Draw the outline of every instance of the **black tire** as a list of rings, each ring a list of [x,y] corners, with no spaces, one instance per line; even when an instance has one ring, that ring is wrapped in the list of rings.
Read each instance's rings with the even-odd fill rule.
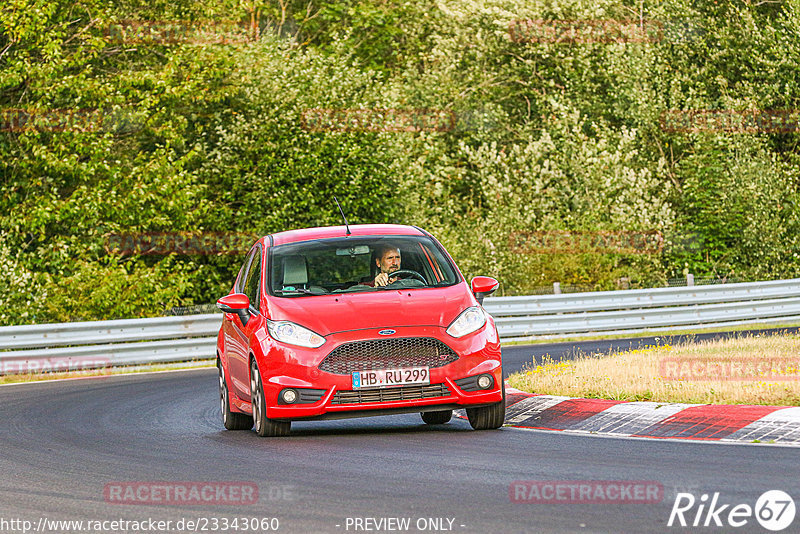
[[[228,430],[250,430],[253,426],[253,418],[249,415],[231,411],[230,404],[229,393],[225,379],[224,370],[221,362],[218,362],[220,398],[220,405],[223,423],[224,427]]]
[[[474,430],[484,430],[500,428],[503,424],[505,419],[505,410],[506,404],[505,387],[503,382],[501,387],[502,391],[502,400],[495,404],[488,406],[473,408],[466,408],[467,416],[470,424]]]
[[[266,403],[264,393],[262,379],[255,358],[251,362],[250,370],[251,400],[253,412],[253,417],[256,433],[262,437],[277,437],[290,435],[291,421],[278,421],[267,418],[265,409]]]
[[[453,412],[452,410],[445,410],[443,411],[438,411],[422,412],[421,415],[422,419],[426,424],[431,425],[445,424],[445,423],[449,422],[452,416]]]

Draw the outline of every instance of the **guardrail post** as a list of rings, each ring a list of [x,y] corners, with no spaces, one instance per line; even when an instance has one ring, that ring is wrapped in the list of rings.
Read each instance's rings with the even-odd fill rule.
[[[687,287],[690,286],[694,286],[694,275],[690,273],[689,272],[686,276],[686,283]]]
[[[553,288],[554,294],[561,294],[560,282],[554,282],[553,284]]]

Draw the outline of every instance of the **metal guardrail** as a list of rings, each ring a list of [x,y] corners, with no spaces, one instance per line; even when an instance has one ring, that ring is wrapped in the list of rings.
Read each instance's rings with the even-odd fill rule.
[[[672,287],[615,291],[605,291],[550,295],[502,297],[490,297],[485,299],[484,306],[495,317],[503,316],[534,315],[614,310],[619,309],[735,302],[795,296],[800,296],[800,279],[762,282],[682,287]]]
[[[543,336],[584,335],[591,333],[625,333],[645,330],[678,329],[776,322],[800,322],[800,279],[763,282],[535,296],[485,298],[484,307],[495,319],[501,338],[505,341],[523,340]],[[0,375],[34,370],[61,370],[185,361],[214,357],[216,337],[221,321],[221,314],[211,314],[123,320],[0,327]]]
[[[631,333],[644,330],[678,330],[696,327],[734,326],[739,324],[800,321],[800,279],[763,282],[581,293],[554,295],[486,298],[484,302],[485,309],[494,316],[501,338],[505,341],[525,340],[540,336],[597,333]]]
[[[32,325],[0,327],[0,375],[43,371],[73,371],[118,366],[187,361],[214,357],[217,333],[221,323],[221,313],[203,315]]]
[[[113,342],[146,341],[215,335],[220,326],[221,317],[219,313],[178,317],[161,317],[157,318],[65,323],[0,327],[0,350],[52,347],[70,345],[88,345]]]

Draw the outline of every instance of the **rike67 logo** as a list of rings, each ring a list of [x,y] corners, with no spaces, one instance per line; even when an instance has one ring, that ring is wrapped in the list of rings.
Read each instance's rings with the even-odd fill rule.
[[[735,505],[719,503],[720,492],[715,492],[709,502],[709,494],[703,494],[698,500],[692,493],[677,493],[668,521],[667,526],[717,527],[728,526],[736,528],[749,525],[748,531],[752,529],[751,520],[755,517],[756,521],[764,528],[771,531],[781,531],[791,525],[795,517],[796,510],[794,502],[790,495],[780,490],[769,490],[762,494],[756,501],[754,507],[744,503]]]

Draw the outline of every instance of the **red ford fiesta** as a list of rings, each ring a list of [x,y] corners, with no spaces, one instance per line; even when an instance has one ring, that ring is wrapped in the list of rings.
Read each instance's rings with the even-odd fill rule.
[[[473,429],[494,429],[504,424],[505,402],[500,342],[493,319],[481,306],[482,299],[496,290],[498,282],[490,277],[475,277],[469,287],[450,256],[436,239],[418,227],[395,225],[353,225],[297,230],[271,234],[259,240],[249,252],[230,293],[217,302],[224,315],[217,342],[220,398],[224,427],[230,430],[254,428],[260,436],[287,436],[292,420],[312,420],[419,412],[426,424],[443,424],[450,420],[453,409],[464,408]]]

